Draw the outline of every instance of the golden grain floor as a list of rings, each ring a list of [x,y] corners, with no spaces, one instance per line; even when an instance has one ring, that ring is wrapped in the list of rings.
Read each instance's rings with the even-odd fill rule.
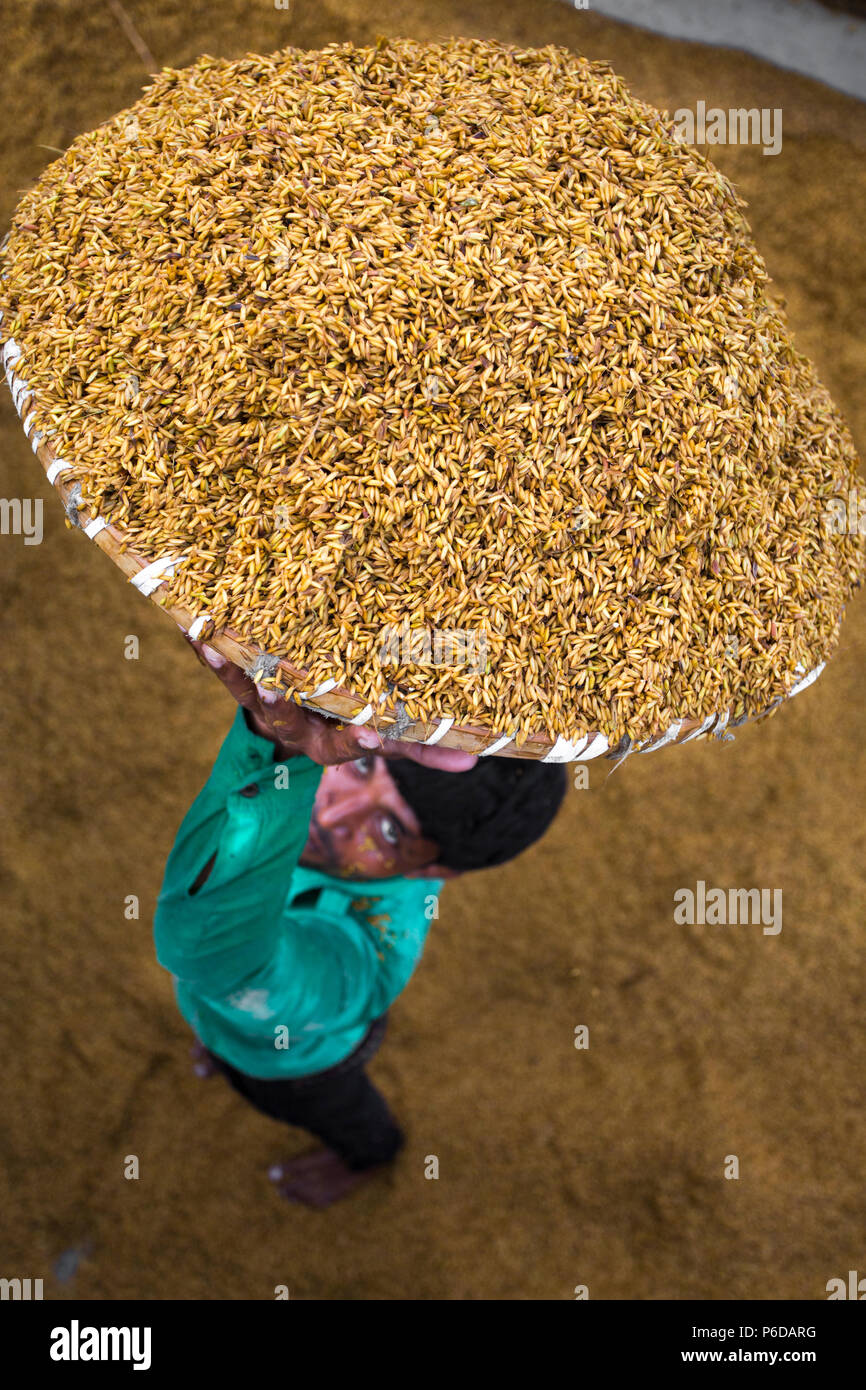
[[[824,1298],[827,1279],[863,1265],[864,849],[866,599],[858,596],[845,618],[842,648],[818,683],[768,723],[739,731],[735,741],[633,758],[607,780],[608,765],[591,764],[589,791],[572,791],[553,833],[515,864],[447,886],[422,966],[393,1010],[390,1034],[371,1071],[397,1108],[410,1140],[395,1172],[325,1213],[283,1206],[264,1177],[268,1162],[309,1145],[247,1108],[218,1078],[203,1084],[190,1074],[187,1031],[151,947],[150,918],[173,833],[207,773],[233,709],[157,608],[139,596],[86,538],[70,530],[33,457],[4,387],[0,396],[0,492],[46,498],[43,545],[0,537],[2,815],[0,1275],[44,1277],[46,1298],[269,1299],[278,1283],[299,1299],[569,1299],[580,1282],[594,1299]],[[520,44],[560,43],[613,63],[639,95],[668,110],[706,104],[783,108],[784,145],[777,157],[751,147],[709,151],[749,201],[748,215],[803,350],[813,357],[864,450],[866,109],[853,100],[744,56],[656,38],[552,1],[297,0],[285,11],[258,0],[124,0],[158,64],[335,41],[480,35]],[[106,4],[6,2],[0,224],[56,148],[137,98],[146,70]],[[696,883],[783,888],[783,930],[675,926],[673,892]],[[141,920],[124,920],[124,897],[140,895]],[[124,660],[124,637],[140,636],[140,660]],[[590,1026],[590,1049],[574,1050],[575,1025]],[[726,1154],[740,1158],[740,1180],[723,1179]],[[139,1156],[140,1180],[123,1179],[127,1154]],[[424,1179],[426,1155],[439,1156],[439,1181]]]

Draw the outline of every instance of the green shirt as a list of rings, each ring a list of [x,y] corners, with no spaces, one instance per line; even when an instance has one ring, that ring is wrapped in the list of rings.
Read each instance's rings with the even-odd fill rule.
[[[178,1007],[207,1048],[245,1074],[263,1078],[297,1077],[328,1068],[348,1056],[406,985],[421,956],[443,879],[344,880],[297,864],[306,843],[311,813],[323,768],[302,756],[277,764],[275,744],[249,731],[240,706],[207,782],[184,817],[168,860],[153,924],[157,959],[174,977]],[[217,858],[203,886],[191,894],[188,890],[215,850]],[[309,890],[319,891],[311,904]]]

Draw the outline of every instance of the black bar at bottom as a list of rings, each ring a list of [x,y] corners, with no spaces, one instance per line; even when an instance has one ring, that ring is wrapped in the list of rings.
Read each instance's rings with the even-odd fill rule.
[[[14,1364],[20,1378],[32,1370],[59,1379],[92,1379],[107,1370],[111,1375],[162,1376],[171,1371],[238,1380],[242,1390],[281,1368],[289,1379],[308,1375],[310,1358],[321,1364],[325,1346],[329,1381],[343,1362],[352,1378],[387,1364],[392,1356],[414,1378],[420,1368],[426,1384],[441,1363],[442,1374],[453,1378],[456,1354],[450,1334],[459,1333],[463,1350],[484,1358],[486,1381],[498,1347],[506,1358],[528,1337],[547,1367],[558,1351],[577,1374],[581,1367],[599,1372],[693,1370],[712,1365],[727,1368],[804,1366],[826,1377],[860,1365],[864,1334],[864,1311],[844,1304],[865,1300],[712,1302],[612,1302],[575,1298],[544,1302],[472,1303],[462,1314],[457,1304],[416,1302],[414,1315],[403,1301],[378,1311],[367,1301],[328,1303],[290,1297],[269,1302],[45,1301],[9,1299],[0,1302],[0,1328],[4,1365]],[[394,1344],[419,1331],[426,1336],[414,1345],[420,1361],[414,1372]],[[326,1342],[308,1340],[323,1331]]]

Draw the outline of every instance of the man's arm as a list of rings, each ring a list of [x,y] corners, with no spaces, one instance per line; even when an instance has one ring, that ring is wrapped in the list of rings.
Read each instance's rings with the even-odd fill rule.
[[[158,962],[204,996],[219,997],[239,987],[251,975],[264,969],[275,956],[281,916],[292,874],[306,842],[310,816],[323,768],[300,756],[277,766],[274,743],[249,731],[240,707],[206,784],[184,817],[168,860],[153,922]]]

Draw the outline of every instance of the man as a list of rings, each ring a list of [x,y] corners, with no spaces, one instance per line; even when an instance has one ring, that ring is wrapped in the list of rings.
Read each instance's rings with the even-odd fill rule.
[[[219,1069],[237,1091],[264,1114],[315,1134],[326,1146],[270,1170],[283,1197],[318,1207],[329,1205],[395,1157],[405,1136],[363,1067],[382,1042],[389,1006],[405,986],[419,961],[444,879],[507,861],[543,835],[559,809],[566,783],[564,767],[523,760],[489,758],[386,740],[366,726],[340,725],[261,689],[211,648],[191,642],[240,704],[207,783],[182,822],[166,867],[154,921],[157,959],[174,977],[179,1008],[198,1036],[199,1075]]]

